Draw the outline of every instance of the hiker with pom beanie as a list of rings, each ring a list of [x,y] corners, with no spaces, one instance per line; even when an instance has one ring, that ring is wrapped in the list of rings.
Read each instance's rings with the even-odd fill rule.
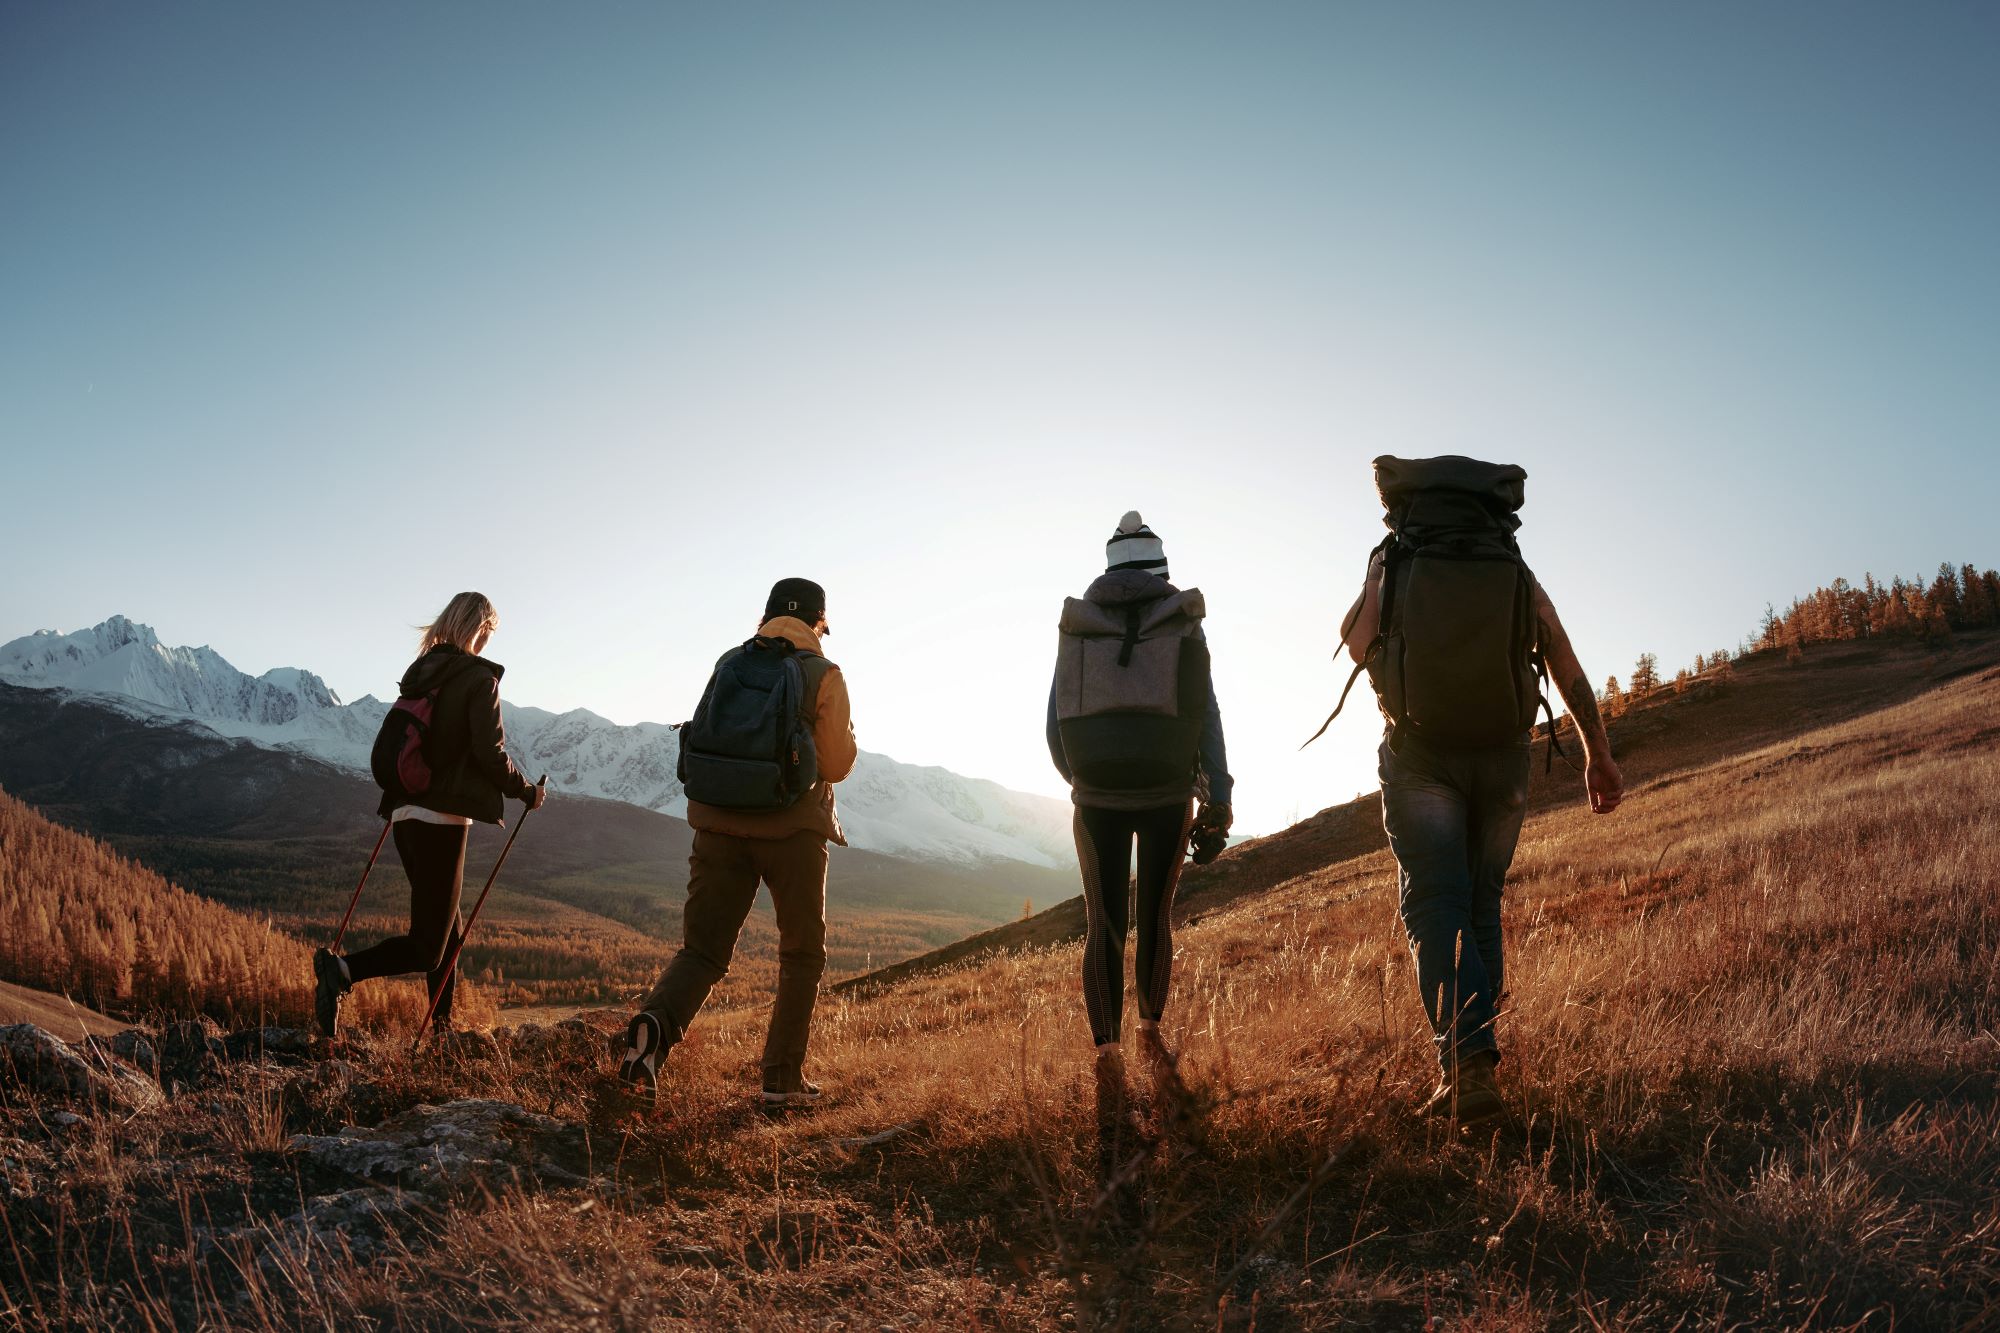
[[[1232,782],[1203,629],[1204,603],[1200,590],[1175,587],[1160,537],[1134,511],[1124,514],[1106,545],[1106,572],[1063,607],[1057,660],[1045,725],[1051,758],[1072,789],[1076,841],[1088,916],[1082,976],[1085,1004],[1098,1053],[1100,1086],[1122,1084],[1121,1033],[1124,947],[1135,842],[1137,858],[1137,981],[1140,1047],[1159,1075],[1171,1076],[1173,1060],[1158,1031],[1170,984],[1172,903],[1191,831],[1197,831],[1212,858],[1231,825]]]

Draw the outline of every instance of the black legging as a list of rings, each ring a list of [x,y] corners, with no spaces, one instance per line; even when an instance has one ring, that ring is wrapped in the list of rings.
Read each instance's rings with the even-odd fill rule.
[[[1125,811],[1078,805],[1075,811],[1074,829],[1082,875],[1087,916],[1087,935],[1083,958],[1083,988],[1094,1040],[1098,1045],[1119,1040],[1123,995],[1123,960],[1134,837],[1137,841],[1138,938],[1135,970],[1141,1018],[1156,1022],[1163,1011],[1169,988],[1172,951],[1170,914],[1192,819],[1191,801],[1142,811]]]
[[[355,983],[373,977],[426,973],[430,995],[437,996],[436,1017],[440,1024],[448,1019],[452,1008],[456,969],[451,977],[443,976],[443,961],[460,935],[459,905],[469,828],[407,819],[393,824],[395,845],[411,887],[410,931],[345,957],[350,977]]]

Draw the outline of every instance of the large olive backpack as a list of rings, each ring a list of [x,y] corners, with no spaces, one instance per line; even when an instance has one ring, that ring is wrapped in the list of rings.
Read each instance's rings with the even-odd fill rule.
[[[1539,710],[1548,709],[1532,576],[1515,541],[1527,473],[1520,467],[1455,456],[1409,460],[1384,455],[1373,462],[1389,534],[1377,548],[1384,560],[1379,631],[1347,685],[1366,668],[1391,729],[1391,744],[1407,735],[1448,750],[1502,745],[1532,730]],[[1346,689],[1340,703],[1312,739],[1318,738],[1345,704]]]

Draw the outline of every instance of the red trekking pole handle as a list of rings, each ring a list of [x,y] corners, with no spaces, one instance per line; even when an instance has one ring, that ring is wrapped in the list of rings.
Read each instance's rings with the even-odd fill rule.
[[[411,1049],[413,1054],[429,1026],[436,1009],[453,977],[455,966],[493,884],[528,816],[532,813],[532,809],[523,812],[487,879],[477,900],[444,964],[441,974],[444,979],[433,996],[413,1040]],[[548,777],[545,773],[535,786],[545,789]]]
[[[385,819],[382,831],[366,864],[346,912],[343,917],[331,947],[331,952],[338,954],[346,931],[353,915],[362,891],[393,824]]]

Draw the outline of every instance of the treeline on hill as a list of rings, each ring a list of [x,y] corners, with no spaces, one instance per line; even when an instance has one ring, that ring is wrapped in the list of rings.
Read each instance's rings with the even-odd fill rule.
[[[1932,580],[1894,578],[1885,586],[1867,572],[1858,588],[1842,577],[1796,600],[1782,613],[1769,605],[1759,629],[1737,649],[1721,648],[1710,654],[1697,654],[1691,666],[1679,670],[1670,683],[1675,692],[1684,693],[1698,680],[1726,681],[1733,676],[1732,657],[1753,652],[1782,651],[1788,662],[1799,662],[1808,645],[1859,640],[1905,640],[1933,647],[1950,641],[1953,632],[2000,626],[2000,571],[1944,562]],[[1665,687],[1655,654],[1640,655],[1624,688],[1613,675],[1598,696],[1608,715],[1620,716],[1631,701],[1646,698]]]
[[[5,791],[0,791],[0,978],[64,995],[92,1008],[134,1016],[206,1014],[225,1024],[305,1024],[310,1012],[308,948],[268,923],[188,892],[87,836],[53,823]],[[421,1016],[422,992],[415,982],[356,993],[350,1002],[353,1018],[372,1026],[412,1023]],[[491,1009],[468,988],[460,1003]]]

